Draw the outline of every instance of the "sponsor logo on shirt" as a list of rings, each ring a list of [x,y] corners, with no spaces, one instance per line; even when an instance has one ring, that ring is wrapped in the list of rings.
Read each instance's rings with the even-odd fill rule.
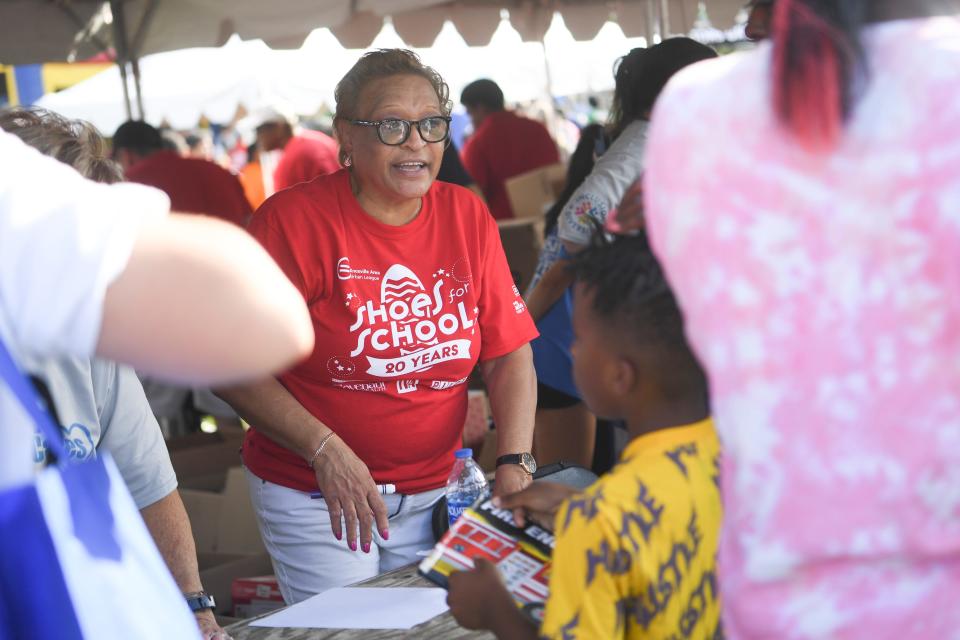
[[[333,386],[339,389],[374,393],[378,393],[386,391],[386,384],[383,382],[370,382],[354,380],[342,380],[332,379]]]
[[[595,194],[587,192],[580,194],[573,203],[573,215],[570,219],[571,225],[576,231],[588,237],[595,231],[597,222],[601,224],[605,221],[608,211],[608,207],[605,201]]]
[[[419,380],[399,380],[396,382],[397,390],[398,394],[404,394],[414,392],[418,389]]]
[[[445,381],[435,380],[431,382],[430,387],[431,389],[441,391],[453,388],[460,385],[465,384],[468,378],[465,377],[461,379],[456,381]]]
[[[371,269],[356,269],[352,268],[348,257],[341,257],[337,263],[337,276],[339,280],[349,280],[353,279],[360,280],[379,281],[381,276],[379,271]]]

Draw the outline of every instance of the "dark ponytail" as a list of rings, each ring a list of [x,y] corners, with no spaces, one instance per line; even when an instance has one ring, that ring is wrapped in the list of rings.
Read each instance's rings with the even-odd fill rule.
[[[699,61],[717,57],[716,51],[705,45],[686,37],[672,37],[648,48],[635,48],[616,62],[614,68],[615,90],[610,116],[611,121],[610,132],[614,140],[634,121],[647,118],[661,92],[672,76],[685,67]]]
[[[859,30],[864,18],[867,0],[776,0],[773,21],[774,56],[773,61],[773,98],[776,113],[782,123],[811,151],[828,148],[836,142],[855,104],[858,92],[866,78],[866,60],[859,38]]]

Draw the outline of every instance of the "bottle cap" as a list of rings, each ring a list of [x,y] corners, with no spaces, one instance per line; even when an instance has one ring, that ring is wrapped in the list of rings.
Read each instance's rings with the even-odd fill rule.
[[[472,448],[464,448],[456,451],[455,454],[455,459],[465,459],[472,458]]]

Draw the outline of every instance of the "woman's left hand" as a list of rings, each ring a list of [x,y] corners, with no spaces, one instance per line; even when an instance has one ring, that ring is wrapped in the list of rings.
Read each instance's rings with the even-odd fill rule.
[[[495,478],[494,490],[493,492],[494,496],[506,496],[520,491],[526,488],[532,481],[532,476],[525,471],[520,465],[512,464],[506,464],[497,468]]]

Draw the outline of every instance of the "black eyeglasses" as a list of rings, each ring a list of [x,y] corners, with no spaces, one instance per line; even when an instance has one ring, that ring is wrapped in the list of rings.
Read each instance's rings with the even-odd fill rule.
[[[348,120],[353,125],[376,127],[377,135],[381,143],[391,146],[403,145],[408,139],[415,124],[422,139],[429,143],[437,143],[445,141],[448,137],[451,118],[444,116],[432,116],[416,121],[412,121],[400,119],[385,119],[380,121]]]

